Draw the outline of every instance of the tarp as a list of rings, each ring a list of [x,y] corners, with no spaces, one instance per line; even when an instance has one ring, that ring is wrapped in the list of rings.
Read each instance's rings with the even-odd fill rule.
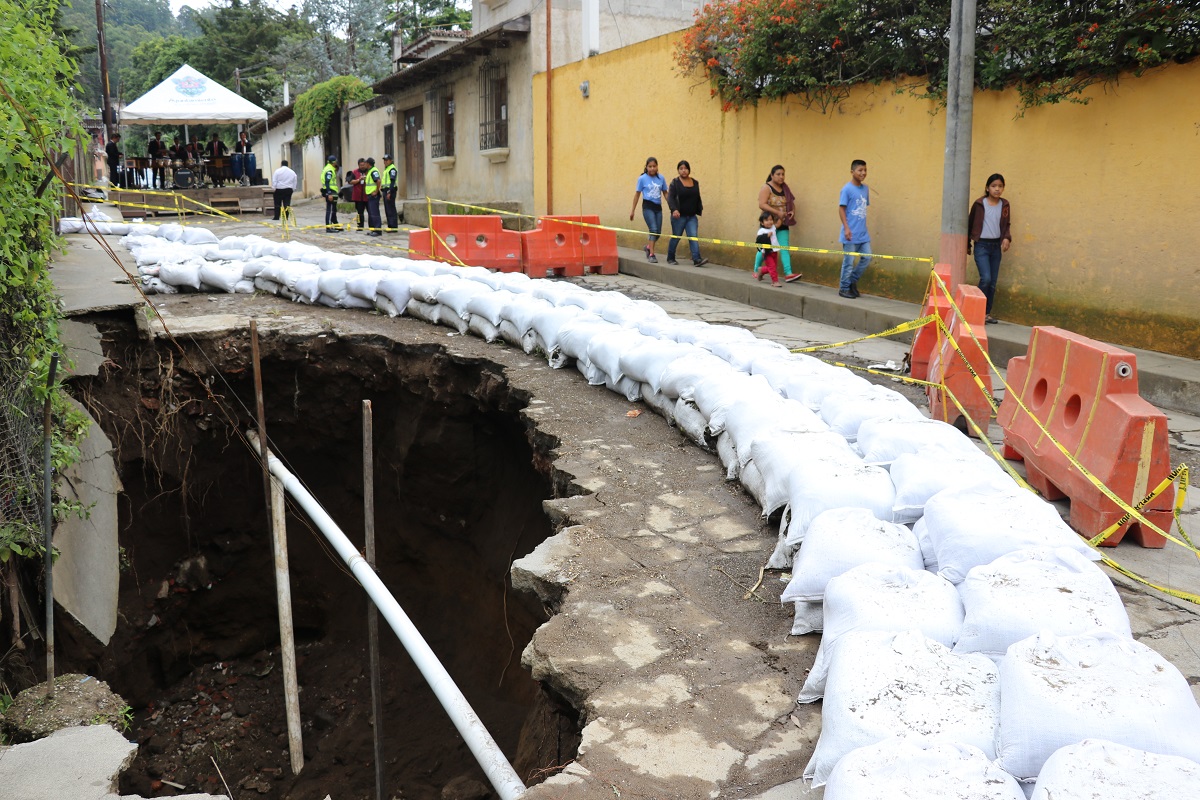
[[[120,123],[136,125],[166,124],[244,123],[267,119],[269,113],[186,64],[165,80],[120,111]]]

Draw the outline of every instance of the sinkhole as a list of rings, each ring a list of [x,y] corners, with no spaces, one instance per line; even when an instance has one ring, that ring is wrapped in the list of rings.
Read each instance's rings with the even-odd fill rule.
[[[255,395],[248,334],[241,332],[178,347],[146,342],[114,319],[101,326],[108,360],[99,377],[76,380],[75,391],[114,444],[123,491],[118,509],[122,552],[119,629],[107,648],[65,623],[59,659],[108,681],[133,707],[138,756],[121,778],[121,792],[153,796],[200,791],[272,798],[374,797],[374,768],[365,594],[302,511],[288,502],[288,536],[305,763],[298,777],[289,768],[272,555],[261,468],[242,440],[253,426]],[[553,446],[519,415],[529,400],[493,363],[451,355],[442,347],[329,336],[263,336],[261,357],[267,430],[274,448],[357,546],[364,542],[362,400],[373,403],[375,520],[379,574],[442,661],[522,778],[533,784],[573,758],[578,742],[578,713],[530,676],[520,663],[521,652],[547,614],[537,599],[511,590],[508,567],[554,532],[541,503],[558,492],[548,454]],[[386,622],[381,619],[384,760],[388,794],[406,798],[483,797],[487,780]]]

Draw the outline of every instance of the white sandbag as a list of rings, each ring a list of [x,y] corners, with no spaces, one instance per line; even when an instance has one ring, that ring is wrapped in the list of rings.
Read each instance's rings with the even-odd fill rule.
[[[343,262],[337,268],[350,270],[357,269],[368,269],[372,268],[374,263],[379,257],[374,254],[357,254],[355,255],[343,256]],[[323,259],[319,258],[318,263]]]
[[[781,602],[822,600],[830,580],[862,564],[878,563],[919,571],[923,570],[919,546],[913,533],[905,526],[879,520],[865,508],[837,508],[823,512],[813,520],[803,545],[795,556],[791,579],[781,596]]]
[[[963,604],[954,586],[944,579],[927,571],[896,564],[869,561],[828,580],[823,597],[823,635],[813,666],[798,697],[800,703],[814,702],[824,696],[831,652],[838,639],[852,632],[920,630],[926,637],[952,648],[960,635],[964,618]]]
[[[467,321],[468,331],[490,343],[495,341],[500,336],[497,326],[491,323],[488,319],[476,314],[470,314]]]
[[[434,324],[438,324],[440,317],[440,306],[435,303],[425,303],[414,297],[408,302],[406,309],[407,314],[418,319]]]
[[[377,295],[375,302],[375,309],[391,318],[394,318],[405,314],[407,309],[407,303],[403,306],[398,306],[389,298],[383,295]]]
[[[703,380],[732,375],[733,371],[725,361],[702,350],[695,351],[673,360],[665,366],[659,378],[659,390],[670,397],[690,399],[696,383]]]
[[[758,393],[728,407],[724,419],[725,431],[730,435],[737,454],[739,471],[750,460],[753,443],[762,438],[774,438],[783,433],[799,433],[828,431],[827,427],[815,413],[800,403],[783,398],[768,388],[767,393]]]
[[[481,294],[491,294],[492,289],[475,281],[464,280],[459,283],[442,290],[438,294],[437,302],[446,307],[463,320],[467,320],[471,312],[467,308],[468,303],[471,298]]]
[[[988,564],[972,568],[958,588],[967,614],[956,652],[979,652],[994,658],[1002,657],[1011,645],[1043,631],[1063,636],[1104,631],[1128,638],[1132,636],[1127,612],[1110,579],[1096,564],[1071,548],[1035,548],[1009,553]]]
[[[412,275],[421,276],[431,276],[435,274],[435,270],[437,266],[435,262],[420,260],[410,260],[396,257],[395,261],[404,262],[402,267],[403,271]]]
[[[833,649],[822,716],[822,729],[815,751],[803,773],[815,788],[823,785],[840,759],[855,750],[895,736],[922,735],[977,747],[989,760],[995,757],[995,740],[1000,708],[1000,686],[995,665],[982,655],[955,655],[949,649],[914,630],[895,634],[878,632],[850,633],[840,638]]]
[[[1105,633],[1059,637],[1045,632],[1012,645],[999,663],[1001,696],[1000,729],[997,739],[997,764],[1020,780],[1035,780],[1045,763],[1056,750],[1092,737],[1159,754],[1178,756],[1200,763],[1200,710],[1188,684],[1177,668],[1149,647],[1126,637]]]
[[[280,245],[274,254],[285,261],[300,261],[304,255],[321,254],[325,252],[312,245],[294,241]]]
[[[163,282],[177,288],[184,287],[199,290],[202,282],[200,276],[200,267],[204,262],[198,259],[175,263],[171,262],[165,262],[160,265],[159,279]]]
[[[271,264],[278,263],[279,259],[273,256],[259,256],[243,262],[243,277],[250,279],[255,278],[266,267]]]
[[[242,262],[238,261],[233,262],[225,261],[221,262],[203,262],[199,269],[199,276],[202,283],[228,293],[234,293],[239,282],[244,279]]]
[[[798,600],[794,602],[795,608],[790,634],[796,636],[822,631],[824,626],[823,601],[808,601]]]
[[[397,311],[396,315],[388,312],[390,316],[397,316],[403,313],[412,297],[410,286],[419,276],[396,272],[398,273],[387,273],[378,283],[376,287],[376,299],[377,305],[381,296],[385,298]]]
[[[588,320],[601,324],[606,324],[596,316],[584,311],[578,307],[568,306],[547,309],[536,315],[533,320],[532,330],[536,332],[542,344],[543,351],[549,356],[556,352],[560,346],[559,337],[561,327],[570,321],[575,320],[578,316],[586,314]],[[569,355],[574,359],[586,353],[586,339],[575,338],[573,351]]]
[[[883,387],[871,385],[870,390],[859,393],[827,395],[821,403],[821,417],[829,425],[830,429],[842,435],[851,443],[857,440],[859,428],[864,421],[875,418],[924,419],[922,413],[912,402],[898,392]]]
[[[295,279],[289,281],[284,285],[295,294],[294,299],[310,304],[315,304],[320,296],[320,278],[323,273],[316,265],[309,265],[307,269],[295,275]]]
[[[762,339],[747,343],[739,343],[730,346],[726,349],[714,348],[713,352],[726,360],[734,370],[750,374],[753,363],[768,358],[778,358],[788,354],[788,349],[778,342]]]
[[[640,388],[641,398],[643,402],[661,416],[670,424],[674,424],[674,410],[675,402],[660,392],[655,391],[651,385],[643,383]]]
[[[807,531],[813,519],[827,510],[853,507],[867,510],[879,520],[891,520],[894,500],[894,486],[885,468],[865,465],[857,456],[846,457],[835,452],[797,460],[789,475],[788,501],[790,518],[786,538],[788,546],[794,548],[806,540]]]
[[[609,390],[625,397],[628,402],[638,402],[641,398],[641,384],[627,377],[623,377],[616,379],[604,372],[600,366],[594,364],[589,358],[589,362],[593,364],[598,371],[605,376],[604,384]]]
[[[322,270],[340,270],[348,268],[344,264],[350,257],[340,253],[326,253],[318,259],[317,264]]]
[[[812,356],[805,354],[784,354],[768,352],[760,354],[750,366],[750,373],[763,375],[780,394],[791,399],[799,399],[788,393],[788,386],[794,382],[799,386],[816,376],[827,375],[833,372],[845,373],[847,370],[828,364]]]
[[[730,481],[737,480],[741,470],[741,465],[738,460],[737,451],[729,432],[725,431],[716,437],[715,448],[716,453],[725,471],[725,479]]]
[[[68,234],[81,233],[84,229],[84,221],[78,217],[64,217],[59,220],[59,234]]]
[[[465,334],[469,332],[469,328],[468,321],[456,313],[450,308],[438,302],[439,309],[438,316],[438,323],[443,326],[451,328],[460,334]]]
[[[190,244],[201,244],[218,243],[218,237],[210,230],[204,227],[188,226],[183,230],[181,241]],[[240,248],[238,248],[239,253],[240,255]]]
[[[900,800],[904,798],[919,798],[923,800],[1025,800],[1025,794],[1017,781],[998,767],[979,748],[957,742],[941,741],[921,736],[888,738],[878,743],[854,750],[840,760],[830,774],[824,789],[823,800]]]
[[[378,285],[380,281],[387,277],[387,273],[372,269],[360,269],[351,273],[346,282],[347,291],[350,296],[367,302],[367,306],[358,307],[373,307]]]
[[[655,303],[645,300],[628,300],[624,303],[613,303],[607,304],[601,309],[600,316],[605,320],[626,328],[637,329],[645,320],[661,320],[669,318],[667,312]]]
[[[151,294],[175,294],[180,291],[175,287],[165,283],[160,279],[156,277],[147,277],[142,280],[142,288],[144,293]]]
[[[342,308],[360,310],[375,310],[375,304],[373,300],[366,300],[349,293],[337,302],[338,307]]]
[[[756,339],[753,333],[743,328],[734,325],[701,323],[696,325],[680,329],[678,333],[678,341],[695,344],[711,352],[712,348],[735,342],[749,343]]]
[[[531,289],[530,294],[539,299],[544,300],[557,307],[564,304],[573,297],[578,299],[586,296],[590,297],[592,293],[573,284],[564,282],[541,280]]]
[[[208,261],[242,261],[244,251],[232,249],[221,249],[218,245],[209,244],[198,246],[199,254]]]
[[[764,378],[735,371],[698,380],[694,385],[691,398],[707,420],[710,434],[714,438],[724,432],[726,416],[730,408],[741,403],[752,402],[757,398],[778,396]]]
[[[539,321],[535,322],[534,330],[541,336],[551,336],[546,340],[547,352],[560,353],[567,359],[588,360],[588,347],[596,337],[609,335],[622,330],[613,324],[606,322],[594,314],[575,307],[566,307],[549,311],[539,317]],[[543,323],[541,319],[564,314],[568,316],[559,324],[555,322]]]
[[[857,443],[865,461],[870,464],[888,465],[901,453],[917,453],[928,447],[938,447],[955,452],[977,455],[980,451],[965,434],[946,422],[923,417],[915,418],[910,416],[901,418],[881,417],[863,421],[859,428]]]
[[[784,390],[787,397],[806,404],[816,412],[823,407],[828,396],[834,394],[845,396],[852,396],[870,391],[873,384],[846,368],[832,367],[828,370],[796,377],[787,384]]]
[[[502,312],[505,305],[511,301],[516,296],[511,292],[502,288],[488,292],[480,293],[469,298],[465,306],[466,311],[484,319],[494,327],[499,325],[503,318]]]
[[[253,294],[255,291],[255,286],[253,281],[245,278],[242,278],[235,283],[233,289],[234,293],[243,294]]]
[[[640,320],[636,326],[643,334],[666,341],[676,342],[675,332],[679,323],[684,321],[667,316],[665,317],[647,317]]]
[[[1066,746],[1054,752],[1041,768],[1031,800],[1177,800],[1200,797],[1200,763],[1178,756],[1162,755],[1100,739],[1087,739],[1079,743]]]
[[[814,432],[810,433],[782,433],[778,437],[754,440],[751,445],[751,457],[743,469],[743,486],[747,467],[752,463],[764,482],[764,495],[760,497],[750,487],[746,487],[759,501],[763,509],[763,516],[769,516],[788,503],[791,490],[791,475],[801,462],[814,460],[841,459],[852,461],[858,458],[843,438],[830,432]],[[771,568],[786,568],[792,564],[789,558]]]
[[[600,386],[606,383],[607,377],[604,373],[592,364],[586,357],[574,359],[574,365],[576,369],[587,381],[589,385],[596,386]]]
[[[604,291],[591,291],[583,290],[559,294],[556,290],[553,297],[562,298],[556,301],[550,297],[546,297],[561,307],[570,306],[575,306],[598,316],[605,307],[614,302],[619,303],[625,303],[629,300],[618,292]]]
[[[937,573],[938,569],[936,553],[929,538],[927,524],[923,517],[912,524],[912,530],[916,536],[921,549],[925,569],[930,572]]]
[[[622,354],[639,348],[649,342],[658,343],[635,329],[623,328],[618,326],[596,335],[588,342],[586,353],[589,360],[606,373],[612,379],[618,382],[625,377],[620,365]],[[640,382],[640,377],[630,376],[634,382]],[[609,325],[617,326],[617,323],[604,320]]]
[[[905,523],[914,522],[922,516],[925,505],[932,496],[946,489],[981,484],[1009,487],[1013,486],[1013,479],[991,458],[976,450],[947,450],[940,446],[929,446],[916,453],[901,453],[891,463],[889,473],[897,493],[893,505],[893,521]]]
[[[518,294],[508,303],[503,306],[501,312],[503,320],[508,321],[512,326],[517,334],[517,342],[510,342],[518,345],[522,337],[533,328],[534,320],[541,314],[553,308],[552,304],[543,299],[533,297],[531,294]]]
[[[165,223],[158,227],[157,235],[161,238],[173,242],[178,242],[182,241],[184,231],[184,227],[177,223]]]
[[[947,489],[933,496],[925,505],[926,530],[939,567],[939,574],[956,584],[961,582],[972,567],[990,563],[1004,554],[1033,547],[1068,547],[1082,553],[1091,560],[1099,560],[1100,556],[1060,518],[1055,508],[1031,492],[1015,487],[999,487],[984,484],[965,488]]]
[[[497,287],[511,292],[515,294],[526,294],[532,291],[536,283],[529,276],[521,272],[508,272],[506,273],[493,273],[493,279]]]
[[[255,289],[261,291],[275,295],[280,295],[281,285],[277,282],[265,277],[260,274],[253,279]]]
[[[444,274],[417,278],[410,283],[410,291],[413,298],[424,303],[436,303],[438,294],[445,289],[458,285],[460,279],[450,274]]]
[[[692,346],[670,341],[659,340],[647,335],[641,344],[619,355],[619,369],[622,374],[646,384],[656,393],[660,392],[660,379],[666,367],[675,360],[689,354],[699,352]]]
[[[339,302],[334,298],[330,297],[324,293],[320,293],[317,298],[316,303],[317,304],[332,308],[336,308],[340,307]]]
[[[147,266],[141,266],[137,268],[138,274],[144,276],[157,277],[161,268],[157,265],[151,265]]]
[[[702,448],[711,449],[711,444],[707,437],[707,420],[692,402],[681,398],[676,401],[673,414],[676,426],[689,438]]]
[[[253,241],[257,240],[261,240],[261,237],[226,236],[219,239],[214,238],[219,244],[222,249],[242,251]]]
[[[499,337],[509,344],[516,347],[522,347],[524,335],[512,322],[503,318],[499,325],[496,326]]]
[[[347,282],[350,272],[339,268],[321,268],[322,270],[318,278],[320,292],[337,302],[344,298],[347,293]]]

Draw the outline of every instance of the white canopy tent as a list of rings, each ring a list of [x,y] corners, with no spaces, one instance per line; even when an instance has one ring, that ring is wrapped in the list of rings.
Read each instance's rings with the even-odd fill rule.
[[[141,97],[123,108],[120,115],[121,124],[143,125],[160,124],[188,125],[192,124],[223,123],[247,124],[254,121],[267,119],[269,115],[266,110],[238,95],[186,64],[172,75]]]
[[[185,141],[189,140],[188,125],[217,123],[246,125],[257,120],[267,121],[269,115],[267,111],[230,90],[185,63],[176,72],[145,94],[122,109],[120,113],[119,125],[184,125]],[[273,169],[268,153],[267,174]]]

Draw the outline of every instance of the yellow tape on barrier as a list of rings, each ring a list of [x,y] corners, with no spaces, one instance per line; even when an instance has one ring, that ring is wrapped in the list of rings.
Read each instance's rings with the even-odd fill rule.
[[[843,250],[790,246],[760,245],[754,242],[676,235],[664,232],[659,235],[663,238],[694,241],[722,245],[758,249],[773,249],[804,253],[836,255],[840,257],[845,255]],[[427,202],[430,206],[434,202],[496,214],[535,220],[556,215],[532,215],[458,202],[427,197]],[[580,227],[646,236],[648,231],[583,222],[576,220],[558,219],[561,223]],[[933,258],[901,256],[872,253],[871,258],[933,263]]]
[[[916,329],[937,320],[936,315],[928,315],[918,319],[900,324],[881,332],[867,335],[850,340],[834,343],[791,349],[790,352],[800,354],[813,352],[821,350],[835,348],[872,339],[890,336]]]

